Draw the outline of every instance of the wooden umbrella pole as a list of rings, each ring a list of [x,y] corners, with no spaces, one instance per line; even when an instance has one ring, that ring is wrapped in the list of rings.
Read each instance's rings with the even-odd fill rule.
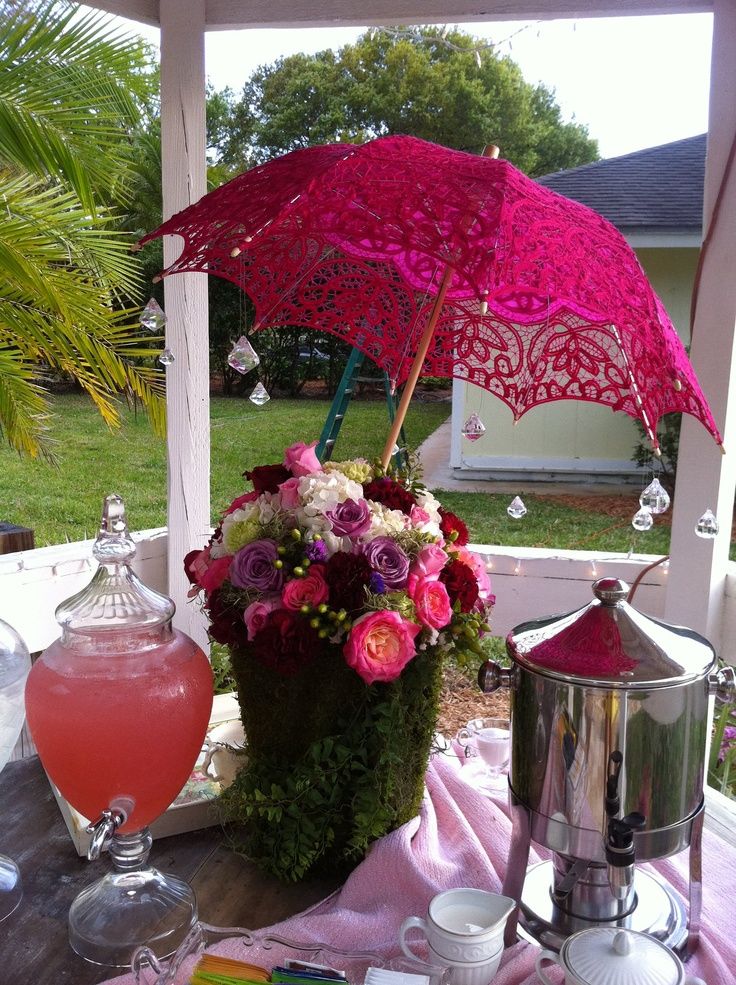
[[[453,273],[452,268],[447,266],[428,322],[423,333],[408,377],[402,395],[381,459],[382,467],[386,469],[390,461],[402,427],[425,359],[434,334],[435,329]],[[498,146],[492,144],[485,146],[482,157],[497,158],[500,152]],[[468,224],[472,223],[472,217],[468,217]]]
[[[398,407],[382,454],[381,463],[385,470],[390,461],[409,407],[424,361],[433,338],[437,321],[444,303],[444,299],[451,282],[453,273],[452,269],[448,266],[445,270],[438,294],[436,296],[433,308],[420,340],[411,370],[405,384],[400,402]]]

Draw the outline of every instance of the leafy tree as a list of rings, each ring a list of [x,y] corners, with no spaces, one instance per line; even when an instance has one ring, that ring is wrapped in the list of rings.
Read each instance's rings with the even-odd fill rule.
[[[146,74],[147,53],[143,43],[118,34],[108,20],[95,14],[79,15],[75,5],[39,0],[30,4],[3,4],[0,19],[0,192],[5,213],[0,228],[0,432],[13,447],[32,456],[50,452],[47,431],[48,408],[38,368],[71,376],[87,391],[109,425],[119,424],[117,397],[122,393],[141,399],[159,430],[164,426],[163,378],[152,362],[156,352],[124,307],[140,290],[138,264],[129,251],[130,239],[118,231],[114,204],[125,201],[131,164],[129,133],[136,123],[151,86]]]
[[[479,45],[477,39],[457,29],[443,33],[443,28],[421,27],[415,40],[386,31],[368,32],[336,53],[328,50],[314,55],[297,54],[258,69],[244,87],[242,103],[232,111],[236,120],[251,114],[250,160],[241,161],[245,165],[312,144],[340,141],[359,142],[386,134],[410,134],[454,148],[477,151],[490,142],[500,144],[503,156],[531,176],[571,167],[597,159],[597,145],[581,124],[563,122],[552,91],[542,85],[529,85],[515,62]],[[238,131],[241,149],[247,129],[241,125]]]

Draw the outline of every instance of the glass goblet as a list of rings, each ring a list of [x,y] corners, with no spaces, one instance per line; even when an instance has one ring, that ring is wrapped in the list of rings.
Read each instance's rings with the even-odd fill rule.
[[[27,647],[15,630],[0,619],[0,771],[6,766],[20,734],[24,719],[24,689],[31,662]],[[0,922],[8,917],[18,906],[22,897],[22,884],[19,869],[13,860],[0,853]]]
[[[510,720],[503,718],[475,718],[457,732],[457,741],[464,748],[466,757],[477,757],[484,767],[481,788],[492,788],[497,784],[498,778],[508,770],[511,746],[511,729]]]

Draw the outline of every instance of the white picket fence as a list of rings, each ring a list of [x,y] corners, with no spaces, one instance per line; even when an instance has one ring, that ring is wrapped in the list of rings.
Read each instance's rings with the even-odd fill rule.
[[[487,562],[496,598],[492,619],[494,635],[505,636],[513,627],[526,620],[567,612],[584,605],[591,599],[591,584],[598,578],[611,575],[632,584],[642,570],[658,558],[650,556],[598,555],[591,552],[471,545]],[[40,651],[58,637],[58,628],[53,615],[57,605],[88,584],[96,566],[91,553],[93,541],[89,540],[0,556],[0,616],[20,633],[32,653]],[[137,573],[148,585],[165,593],[167,584],[167,532],[165,528],[134,533],[137,549],[134,566]],[[725,587],[726,602],[719,637],[711,640],[721,658],[736,665],[736,563],[730,564]],[[649,571],[639,584],[634,602],[636,608],[656,618],[663,618],[668,569],[666,561]],[[708,822],[725,838],[736,842],[736,803],[708,790]]]
[[[529,619],[571,611],[591,600],[591,583],[602,576],[618,577],[632,584],[642,569],[657,559],[647,555],[601,555],[590,552],[479,545],[470,546],[487,560],[497,600],[493,613],[493,634],[503,637],[516,625]],[[92,541],[88,540],[4,555],[0,555],[0,616],[16,628],[33,652],[41,650],[58,636],[58,627],[54,619],[54,607],[87,584],[96,566],[92,556]],[[162,528],[132,534],[138,547],[134,567],[144,581],[160,591],[167,591],[167,530]],[[735,562],[730,568],[726,584],[726,602],[720,635],[711,642],[724,660],[736,664],[736,566]],[[635,603],[638,609],[657,618],[663,618],[668,566],[666,562],[647,573],[637,589]]]

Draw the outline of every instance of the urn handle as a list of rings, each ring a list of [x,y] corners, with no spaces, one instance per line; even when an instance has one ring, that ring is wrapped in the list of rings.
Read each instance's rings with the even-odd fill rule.
[[[724,703],[736,702],[736,671],[733,666],[724,666],[710,674],[708,678],[709,688],[709,694],[715,695],[716,699]]]
[[[486,693],[491,693],[503,687],[512,688],[514,685],[514,667],[504,667],[492,660],[487,660],[481,666],[478,672],[478,683],[480,690]]]

